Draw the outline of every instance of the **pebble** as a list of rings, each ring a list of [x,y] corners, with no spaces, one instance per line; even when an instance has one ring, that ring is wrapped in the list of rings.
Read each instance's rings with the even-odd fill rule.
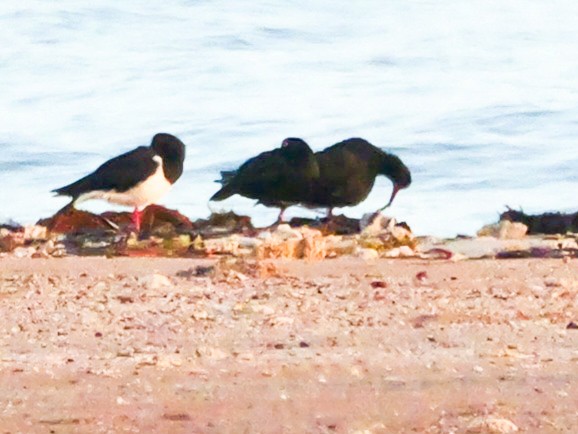
[[[469,433],[480,433],[503,434],[518,432],[519,430],[518,426],[511,421],[507,419],[490,416],[483,417],[479,417],[473,420],[468,426],[466,432]]]
[[[477,236],[489,236],[500,239],[522,239],[527,235],[528,227],[522,223],[518,222],[512,222],[507,220],[503,220],[498,223],[485,226],[477,232]]]
[[[378,258],[379,258],[379,254],[375,249],[367,248],[357,248],[355,252],[355,256],[364,260],[374,260]]]
[[[25,239],[30,240],[46,240],[48,235],[47,227],[36,225],[32,225],[30,226],[24,226],[24,235]]]
[[[170,280],[167,276],[161,274],[155,273],[143,277],[139,279],[139,283],[152,289],[157,289],[168,286],[171,286],[172,284]]]

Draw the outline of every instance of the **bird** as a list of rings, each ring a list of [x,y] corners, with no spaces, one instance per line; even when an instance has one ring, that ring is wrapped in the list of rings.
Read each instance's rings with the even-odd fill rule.
[[[411,184],[411,174],[409,169],[397,156],[384,151],[362,138],[351,138],[333,145],[321,151],[314,153],[319,167],[320,175],[315,181],[311,196],[300,203],[305,206],[311,208],[328,208],[327,217],[331,219],[333,207],[345,207],[357,205],[366,199],[373,187],[377,175],[384,175],[392,181],[393,189],[388,203],[379,210],[380,211],[391,205],[398,192]]]
[[[152,139],[150,146],[141,146],[137,148],[106,161],[93,172],[82,178],[68,185],[52,190],[57,195],[72,197],[72,201],[62,209],[73,207],[77,204],[92,199],[100,199],[117,204],[134,207],[132,218],[136,231],[140,232],[142,210],[148,205],[155,203],[163,196],[180,177],[183,171],[183,166],[185,155],[185,145],[181,140],[171,134],[163,133],[156,133]]]
[[[221,189],[211,197],[209,201],[220,201],[236,194],[252,199],[256,199],[259,203],[269,207],[279,207],[280,212],[275,224],[282,222],[285,209],[300,202],[312,194],[313,182],[319,175],[319,168],[313,151],[303,139],[290,137],[283,140],[281,147],[260,154],[246,161],[237,170],[221,172]]]

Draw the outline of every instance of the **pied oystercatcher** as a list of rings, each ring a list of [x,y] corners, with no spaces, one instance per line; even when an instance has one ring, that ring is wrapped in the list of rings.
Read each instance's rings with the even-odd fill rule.
[[[137,231],[140,231],[141,212],[147,205],[155,203],[166,193],[182,174],[185,155],[185,146],[181,140],[171,134],[159,133],[153,137],[150,147],[142,146],[107,161],[90,174],[69,185],[53,190],[58,195],[71,196],[72,200],[65,208],[90,199],[101,199],[112,203],[134,207],[132,219]]]

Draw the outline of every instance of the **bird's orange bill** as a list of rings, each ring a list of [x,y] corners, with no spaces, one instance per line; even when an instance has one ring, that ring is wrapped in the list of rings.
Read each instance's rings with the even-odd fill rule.
[[[395,184],[394,183],[392,193],[389,201],[386,205],[379,209],[379,211],[383,211],[383,210],[391,205],[395,197],[400,189],[399,185]]]

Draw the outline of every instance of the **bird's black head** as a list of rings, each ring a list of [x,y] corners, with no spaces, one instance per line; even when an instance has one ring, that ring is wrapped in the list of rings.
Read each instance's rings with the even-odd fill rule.
[[[412,181],[410,171],[406,165],[402,162],[400,158],[395,155],[385,153],[382,162],[379,173],[385,176],[393,182],[393,190],[389,202],[386,206],[389,206],[392,202],[399,190],[409,187]]]
[[[286,138],[282,143],[281,147],[283,154],[289,157],[302,158],[313,154],[313,152],[307,143],[303,140],[299,138]]]
[[[310,177],[319,177],[319,167],[314,153],[307,143],[303,140],[299,138],[286,138],[282,143],[280,150],[284,158],[290,161],[291,165],[300,170],[304,170]]]
[[[183,164],[185,156],[185,146],[181,140],[171,134],[163,133],[157,133],[152,140],[151,147],[155,153],[161,157],[163,161],[163,168],[165,175],[170,182],[173,183],[180,177],[183,171]]]
[[[391,154],[387,154],[383,160],[380,171],[380,173],[390,179],[394,184],[399,186],[400,189],[406,188],[410,185],[412,181],[410,172],[407,166],[402,162],[400,158],[395,155]]]

